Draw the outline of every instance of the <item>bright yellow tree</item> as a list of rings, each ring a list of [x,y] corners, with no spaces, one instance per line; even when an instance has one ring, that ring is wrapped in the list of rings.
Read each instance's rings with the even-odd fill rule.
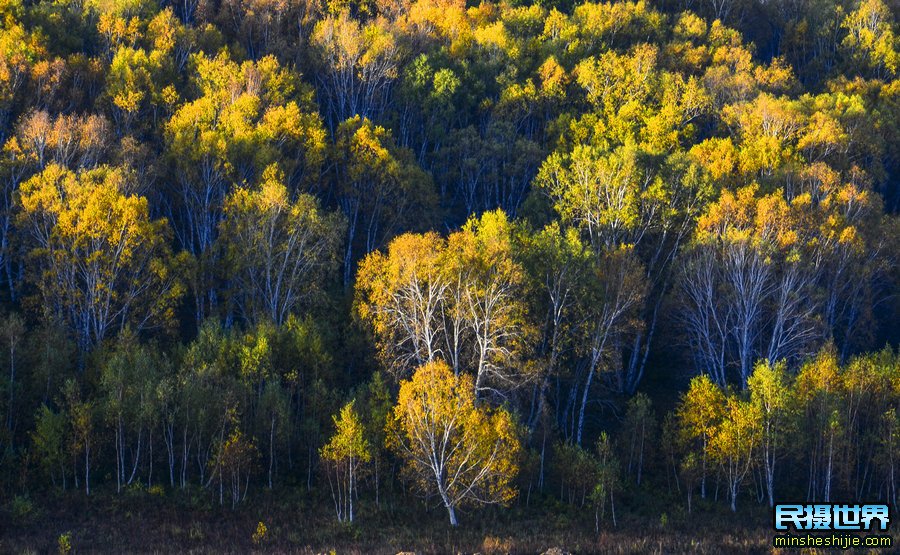
[[[684,395],[676,412],[683,438],[691,442],[699,442],[698,450],[701,454],[701,494],[705,499],[706,489],[707,453],[708,446],[716,434],[719,426],[724,418],[724,410],[726,399],[723,391],[705,374],[692,379],[688,390]]]
[[[39,289],[45,309],[70,325],[83,352],[95,346],[111,332],[128,324],[138,330],[167,325],[174,319],[174,309],[183,290],[179,276],[184,259],[174,256],[169,245],[170,230],[165,219],[151,220],[146,199],[129,193],[130,174],[124,169],[107,167],[76,173],[53,164],[22,185],[20,224],[31,232],[33,249],[31,254],[37,262],[34,279]]]
[[[441,361],[433,361],[420,367],[411,379],[401,383],[398,402],[389,418],[387,429],[389,445],[405,460],[405,470],[426,496],[437,495],[448,511],[451,525],[458,526],[456,508],[468,504],[507,503],[516,495],[512,482],[518,471],[518,457],[521,447],[516,424],[512,415],[503,409],[493,410],[483,405],[476,406],[472,378],[465,374],[456,376],[447,364]]]
[[[430,361],[442,351],[444,324],[443,313],[451,282],[441,268],[441,259],[445,255],[446,241],[433,231],[425,234],[404,234],[391,241],[386,253],[376,251],[367,256],[360,264],[356,281],[356,308],[361,318],[371,324],[382,362],[394,375],[403,376],[412,368]]]
[[[731,511],[736,511],[736,500],[742,483],[752,468],[754,450],[758,447],[760,432],[760,420],[758,411],[754,411],[751,403],[740,398],[735,393],[726,398],[724,417],[717,427],[716,432],[707,447],[710,458],[720,465],[728,484]]]
[[[336,430],[330,441],[320,451],[322,458],[329,463],[330,471],[328,476],[338,520],[353,523],[354,509],[353,503],[360,465],[370,461],[372,457],[370,445],[365,436],[365,428],[355,408],[355,401],[351,401],[342,407],[339,416],[332,416]],[[336,478],[333,482],[332,475]]]

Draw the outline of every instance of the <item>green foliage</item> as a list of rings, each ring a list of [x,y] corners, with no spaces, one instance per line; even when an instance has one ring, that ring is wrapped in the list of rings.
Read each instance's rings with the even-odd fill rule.
[[[34,430],[32,434],[33,447],[38,458],[43,471],[49,475],[53,483],[61,485],[65,483],[65,477],[66,471],[63,466],[68,459],[66,444],[68,417],[64,412],[54,413],[46,404],[42,404],[35,418]]]
[[[30,517],[35,516],[36,508],[32,500],[26,496],[17,495],[11,500],[9,508],[10,512],[15,520],[19,522],[24,522]]]

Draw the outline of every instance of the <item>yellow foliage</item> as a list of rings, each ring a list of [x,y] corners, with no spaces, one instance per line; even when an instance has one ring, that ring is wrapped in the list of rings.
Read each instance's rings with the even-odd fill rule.
[[[440,360],[420,366],[411,379],[401,383],[398,401],[388,422],[389,443],[405,461],[405,470],[423,492],[439,495],[448,509],[471,503],[507,503],[516,496],[513,480],[518,471],[518,457],[521,447],[518,429],[511,414],[503,410],[493,410],[482,404],[476,405],[472,380],[466,375],[455,376],[449,366]]]

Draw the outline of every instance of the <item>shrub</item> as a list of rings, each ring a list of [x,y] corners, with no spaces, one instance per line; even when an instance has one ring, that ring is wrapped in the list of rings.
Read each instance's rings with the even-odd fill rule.
[[[255,531],[252,536],[252,540],[254,544],[259,545],[263,543],[266,539],[268,530],[265,524],[261,521],[259,521]]]
[[[66,555],[71,552],[72,547],[71,542],[71,535],[70,531],[60,535],[58,539],[58,551],[60,555]]]

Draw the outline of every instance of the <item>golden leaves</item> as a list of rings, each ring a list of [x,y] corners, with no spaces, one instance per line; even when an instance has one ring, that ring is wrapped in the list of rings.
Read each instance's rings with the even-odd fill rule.
[[[389,444],[405,459],[407,471],[416,479],[422,491],[439,493],[451,505],[479,502],[484,503],[506,503],[515,497],[513,481],[518,471],[518,455],[521,448],[518,429],[511,415],[504,410],[492,410],[483,405],[476,405],[472,379],[466,375],[455,376],[447,364],[441,361],[433,361],[418,368],[411,379],[401,383],[398,401],[388,423]]]
[[[146,198],[127,193],[132,176],[125,169],[105,167],[75,173],[52,163],[43,171],[22,184],[20,224],[31,231],[37,247],[32,252],[44,272],[37,280],[47,308],[67,315],[79,335],[80,346],[86,348],[100,342],[118,317],[119,326],[133,322],[140,327],[165,324],[182,290],[177,275],[182,262],[172,255],[168,242],[170,230],[165,220],[150,220]]]

